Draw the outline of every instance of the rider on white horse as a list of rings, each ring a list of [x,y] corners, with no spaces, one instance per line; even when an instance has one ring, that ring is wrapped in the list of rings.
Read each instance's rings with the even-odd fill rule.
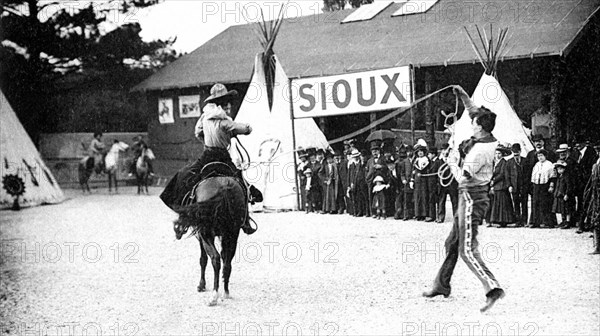
[[[241,173],[233,163],[228,150],[231,144],[231,138],[238,135],[248,135],[253,131],[249,124],[234,122],[230,116],[231,110],[231,100],[238,92],[234,90],[228,91],[224,85],[217,83],[211,89],[211,94],[205,101],[206,105],[203,110],[203,114],[196,125],[195,134],[198,138],[204,137],[204,151],[197,161],[179,171],[171,180],[160,197],[166,205],[172,208],[182,205],[185,197],[201,179],[200,173],[205,165],[212,162],[222,162],[229,166],[239,179],[244,181]],[[262,196],[256,188],[250,186],[251,201],[262,202]],[[250,225],[249,220],[241,226],[246,234],[252,234],[255,230]]]

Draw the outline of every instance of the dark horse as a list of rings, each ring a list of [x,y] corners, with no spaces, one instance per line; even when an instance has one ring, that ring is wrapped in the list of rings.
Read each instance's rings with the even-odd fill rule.
[[[224,293],[223,298],[229,299],[229,281],[232,268],[231,264],[235,254],[241,226],[248,216],[248,204],[244,186],[236,177],[228,176],[214,176],[202,180],[193,191],[196,198],[194,203],[177,209],[179,217],[174,223],[174,230],[178,241],[192,227],[192,234],[196,236],[200,243],[201,255],[200,259],[201,277],[197,290],[201,292],[206,291],[205,271],[208,259],[206,255],[210,256],[214,272],[214,280],[213,295],[207,305],[212,306],[216,305],[218,300],[219,280],[222,259],[223,263],[223,275]],[[215,245],[215,237],[221,237],[221,254],[217,249]]]
[[[144,188],[146,194],[149,194],[148,190],[149,176],[149,169],[148,158],[144,153],[137,158],[136,163],[136,179],[138,188],[136,193],[140,194],[144,192]]]
[[[94,158],[88,155],[78,162],[78,179],[84,195],[86,191],[91,194],[91,192],[89,185],[89,180],[94,170]]]

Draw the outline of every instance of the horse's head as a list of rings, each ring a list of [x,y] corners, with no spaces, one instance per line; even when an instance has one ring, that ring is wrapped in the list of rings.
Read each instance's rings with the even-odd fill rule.
[[[180,219],[174,220],[173,227],[176,237],[177,240],[180,240],[185,233],[187,233],[189,226],[188,226]]]

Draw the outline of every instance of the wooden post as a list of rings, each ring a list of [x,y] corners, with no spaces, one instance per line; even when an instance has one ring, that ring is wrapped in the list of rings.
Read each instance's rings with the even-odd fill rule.
[[[297,206],[299,211],[301,208],[301,201],[300,192],[301,194],[298,178],[298,171],[297,166],[298,168],[296,153],[296,148],[295,125],[295,121],[293,111],[293,106],[292,85],[292,81],[290,78],[288,83],[289,87],[289,94],[290,110],[290,114],[292,130],[292,137],[293,153],[292,151],[294,166],[294,174],[296,190]]]
[[[427,99],[425,102],[425,140],[429,146],[433,147],[435,144],[434,114],[431,99]],[[432,77],[431,70],[425,70],[425,95],[426,95],[432,92]]]
[[[560,99],[563,91],[565,74],[564,73],[565,68],[563,60],[559,58],[557,58],[551,61],[551,74],[552,76],[550,86],[550,141],[552,146],[556,148],[558,141],[563,141],[564,130],[561,126],[562,112],[561,114]]]
[[[415,144],[415,108],[414,106],[410,108],[411,128],[411,138],[412,142],[411,146]],[[411,64],[410,69],[410,79],[411,91],[412,99],[411,103],[412,103],[417,100],[416,99],[416,90],[414,80],[415,76],[414,75],[414,68]]]

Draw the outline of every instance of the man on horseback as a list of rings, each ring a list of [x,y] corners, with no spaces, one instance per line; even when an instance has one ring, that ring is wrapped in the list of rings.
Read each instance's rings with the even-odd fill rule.
[[[193,190],[195,186],[203,177],[201,173],[203,168],[208,164],[214,162],[221,162],[228,166],[246,187],[241,171],[234,165],[228,150],[231,144],[231,138],[241,134],[246,136],[253,131],[249,124],[234,122],[230,116],[231,110],[231,100],[238,92],[234,90],[228,91],[224,85],[217,83],[211,89],[211,94],[205,101],[206,105],[203,110],[203,114],[196,125],[195,132],[196,137],[204,139],[204,151],[197,161],[179,171],[171,180],[160,196],[164,203],[172,209],[190,202],[194,195]],[[255,187],[249,186],[250,203],[262,201],[262,195]],[[242,226],[242,230],[249,235],[257,230],[252,228],[248,218]]]
[[[101,140],[103,135],[102,132],[94,132],[92,140],[89,147],[90,155],[94,160],[94,169],[97,174],[101,174],[104,170],[104,158],[106,146],[104,144]]]

